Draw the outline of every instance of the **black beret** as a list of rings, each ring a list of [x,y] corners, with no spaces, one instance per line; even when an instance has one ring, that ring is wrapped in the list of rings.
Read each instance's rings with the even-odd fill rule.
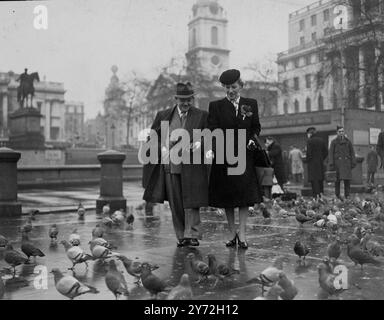
[[[219,79],[220,82],[225,85],[230,85],[236,82],[240,77],[240,71],[235,69],[229,69],[231,70],[224,71],[221,75]]]

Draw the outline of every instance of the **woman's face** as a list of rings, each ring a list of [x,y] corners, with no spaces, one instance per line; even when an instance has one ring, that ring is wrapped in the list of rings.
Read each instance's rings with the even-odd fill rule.
[[[239,97],[242,87],[237,81],[236,83],[229,85],[224,85],[223,87],[225,88],[227,97],[231,100],[235,100]]]

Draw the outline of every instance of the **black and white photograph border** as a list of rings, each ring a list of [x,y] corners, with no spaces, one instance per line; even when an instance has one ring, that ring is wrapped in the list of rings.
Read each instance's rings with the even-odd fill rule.
[[[0,7],[0,300],[148,300],[143,315],[236,315],[245,313],[235,304],[236,300],[384,300],[384,0],[53,0],[49,1],[1,1]],[[223,131],[222,145],[213,135],[196,140],[192,130]],[[184,308],[168,307],[158,300],[195,300]],[[231,175],[230,171],[240,159],[245,162],[242,173]],[[180,144],[180,130],[194,138]],[[143,153],[159,163],[143,163]],[[168,124],[161,136],[161,124]],[[188,162],[191,158],[209,161]],[[236,137],[229,141],[228,132]]]

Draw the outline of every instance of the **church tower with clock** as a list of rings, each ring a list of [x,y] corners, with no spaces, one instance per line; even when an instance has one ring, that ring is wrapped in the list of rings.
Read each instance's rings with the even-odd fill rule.
[[[219,4],[217,0],[197,0],[192,9],[193,12],[191,20],[188,25],[189,33],[189,42],[188,51],[186,54],[188,69],[210,77],[217,78],[221,72],[229,68],[229,54],[230,50],[227,49],[227,22],[225,10]]]

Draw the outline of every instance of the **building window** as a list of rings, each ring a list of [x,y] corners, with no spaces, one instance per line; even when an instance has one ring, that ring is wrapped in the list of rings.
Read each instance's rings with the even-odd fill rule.
[[[299,83],[299,79],[300,78],[296,77],[294,79],[294,88],[295,90],[299,90],[300,89],[299,86],[300,88]]]
[[[323,12],[323,18],[324,22],[325,22],[329,21],[330,17],[330,14],[329,9],[325,9]]]
[[[41,114],[42,102],[38,101],[37,104],[37,108]]]
[[[300,62],[299,58],[296,58],[294,61],[294,66],[295,68],[299,68],[300,66]]]
[[[294,111],[295,113],[299,113],[300,112],[300,108],[298,100],[295,100],[294,105]]]
[[[332,101],[333,103],[333,109],[337,109],[338,103],[338,98],[336,93],[333,93]]]
[[[305,77],[306,83],[306,87],[307,89],[311,88],[311,75],[309,74],[308,73]]]
[[[218,28],[215,26],[211,28],[211,44],[214,45],[218,45]]]
[[[306,37],[302,36],[300,38],[300,45],[304,45],[305,43],[305,38]]]
[[[306,57],[305,55],[305,63],[306,65],[310,65],[311,63],[311,55],[307,55]]]
[[[324,78],[322,70],[321,72],[320,70],[317,74],[317,85],[318,87],[322,87],[324,83]]]
[[[285,101],[283,105],[283,110],[284,114],[288,114],[288,103]]]
[[[284,80],[283,82],[283,86],[282,90],[284,94],[287,94],[288,92],[288,80]]]
[[[317,33],[315,32],[313,32],[311,36],[312,41],[316,41],[317,39]]]
[[[300,19],[299,26],[299,31],[303,31],[305,27],[305,22],[303,18],[301,21]]]
[[[321,94],[320,94],[318,98],[318,110],[320,111],[324,110],[324,100]]]
[[[311,99],[308,97],[306,100],[306,112],[311,112]]]
[[[324,60],[325,56],[324,51],[320,51],[318,54],[318,61],[321,62]]]
[[[312,15],[311,18],[311,26],[316,26],[317,24],[317,16],[316,15]]]

